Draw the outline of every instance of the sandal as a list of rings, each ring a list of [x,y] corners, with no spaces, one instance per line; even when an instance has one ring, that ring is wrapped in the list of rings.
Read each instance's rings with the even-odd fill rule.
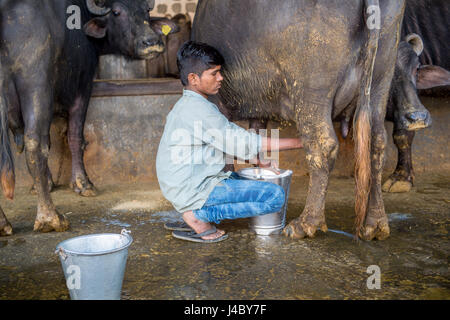
[[[201,238],[201,237],[209,235],[214,233],[217,232],[217,228],[213,226],[212,228],[202,233],[198,234],[194,231],[187,232],[179,231],[173,231],[172,233],[173,237],[183,240],[202,243],[213,243],[217,242],[222,241],[228,238],[228,234],[225,234],[220,237],[213,239],[206,240]]]
[[[193,231],[193,230],[190,226],[183,221],[179,221],[175,222],[168,222],[164,224],[164,228],[171,231],[188,231],[186,232]]]

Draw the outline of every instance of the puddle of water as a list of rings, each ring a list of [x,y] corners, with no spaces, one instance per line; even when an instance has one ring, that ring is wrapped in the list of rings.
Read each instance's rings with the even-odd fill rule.
[[[152,218],[149,219],[141,222],[140,225],[147,224],[145,223],[170,222],[175,222],[179,221],[180,222],[182,221],[181,216],[177,211],[173,210],[169,211],[166,211],[158,212],[151,214]]]
[[[279,245],[279,235],[266,236],[256,235],[253,241],[255,253],[259,256],[262,257],[267,257],[271,258],[274,252],[278,249]]]
[[[426,187],[428,188],[417,189],[416,193],[427,194],[438,194],[442,192],[442,190],[438,188],[434,188]]]
[[[344,235],[345,236],[349,237],[353,239],[354,237],[355,236],[351,234],[343,231],[331,229],[328,229],[328,231],[335,233]]]
[[[389,222],[394,221],[398,221],[407,220],[412,218],[412,215],[408,213],[390,213],[392,214],[388,214],[388,220]]]
[[[102,222],[107,224],[105,225],[114,225],[122,227],[131,227],[131,224],[126,223],[116,219],[110,220],[103,218],[99,220]]]

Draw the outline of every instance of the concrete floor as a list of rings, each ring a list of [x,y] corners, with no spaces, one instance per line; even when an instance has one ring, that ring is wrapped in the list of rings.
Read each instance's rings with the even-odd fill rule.
[[[131,230],[134,242],[130,248],[122,295],[122,299],[450,299],[449,255],[450,244],[448,233],[450,218],[450,176],[446,175],[417,176],[415,188],[408,194],[385,194],[385,207],[390,219],[391,235],[387,240],[355,243],[348,235],[333,232],[323,233],[319,231],[314,239],[292,240],[282,236],[260,237],[248,230],[248,220],[226,221],[220,226],[230,234],[228,240],[215,244],[198,244],[175,239],[163,227],[163,222],[178,220],[178,216],[171,211],[171,206],[162,196],[156,183],[101,186],[97,198],[81,198],[65,187],[60,187],[51,194],[59,211],[67,214],[71,224],[69,232],[40,234],[32,231],[36,209],[36,196],[29,195],[27,187],[17,188],[15,202],[2,201],[2,207],[14,229],[14,236],[0,238],[0,299],[70,299],[60,263],[54,251],[57,244],[66,239],[80,235],[108,232],[118,233],[124,228]],[[353,179],[333,177],[330,184],[326,207],[327,224],[330,229],[353,233]],[[287,221],[291,220],[300,214],[305,202],[308,177],[294,177],[291,188]],[[371,265],[378,265],[381,271],[381,289],[368,289],[366,283],[369,276],[366,269]]]

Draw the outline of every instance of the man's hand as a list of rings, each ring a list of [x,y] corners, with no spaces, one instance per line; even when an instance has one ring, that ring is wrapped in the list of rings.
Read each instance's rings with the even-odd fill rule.
[[[268,160],[262,160],[258,157],[257,167],[268,169],[272,171],[277,174],[280,174],[278,162],[275,160],[270,159]]]

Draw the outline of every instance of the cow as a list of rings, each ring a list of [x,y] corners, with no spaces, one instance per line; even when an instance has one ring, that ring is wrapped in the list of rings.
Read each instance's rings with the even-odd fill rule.
[[[38,198],[37,213],[33,230],[43,232],[68,230],[69,224],[68,219],[57,211],[49,193],[52,183],[47,161],[50,147],[49,135],[50,125],[54,115],[61,114],[68,117],[68,142],[72,157],[72,172],[71,187],[78,193],[85,196],[95,195],[94,188],[85,171],[83,160],[83,128],[99,56],[105,54],[121,54],[133,59],[151,59],[164,51],[161,35],[176,32],[178,27],[167,19],[150,17],[150,12],[154,7],[154,0],[136,0],[132,1],[118,0],[0,0],[0,89],[1,139],[0,178],[4,195],[9,199],[13,198],[15,181],[13,160],[9,144],[8,125],[20,150],[25,149],[28,168],[33,178]],[[13,229],[0,209],[0,235],[10,235]],[[76,27],[77,14],[81,27]],[[76,20],[69,23],[69,16]]]
[[[191,27],[191,21],[189,15],[185,14],[177,14],[170,20],[179,27],[179,33],[171,34],[164,38],[166,50],[159,57],[147,62],[147,76],[151,78],[170,77],[179,78],[179,73],[177,63],[177,53],[182,44],[190,39]]]
[[[450,23],[448,18],[450,14],[450,6],[448,0],[407,0],[404,18],[402,26],[402,37],[405,41],[400,45],[396,73],[387,109],[387,120],[394,122],[393,139],[398,151],[398,157],[396,169],[383,184],[382,188],[383,192],[409,192],[414,184],[414,173],[412,163],[411,149],[416,130],[422,128],[420,114],[415,114],[420,117],[407,120],[418,123],[413,126],[405,126],[405,118],[397,112],[395,108],[404,108],[398,105],[401,99],[412,97],[417,103],[421,103],[412,92],[411,85],[420,90],[441,87],[441,92],[448,94],[450,87],[450,55]],[[398,84],[408,78],[409,89]]]
[[[367,240],[388,238],[390,231],[382,197],[381,180],[386,142],[386,132],[384,125],[387,101],[394,72],[405,2],[384,0],[347,0],[330,2],[325,0],[287,0],[275,3],[269,0],[199,0],[191,36],[192,40],[207,43],[217,48],[225,56],[224,79],[220,93],[211,99],[232,120],[249,120],[256,121],[262,119],[294,121],[305,148],[310,180],[305,207],[300,216],[292,221],[284,228],[283,233],[292,238],[313,237],[318,229],[327,231],[324,210],[329,177],[338,153],[338,141],[332,121],[344,114],[354,115],[355,164],[356,200],[355,237]]]

